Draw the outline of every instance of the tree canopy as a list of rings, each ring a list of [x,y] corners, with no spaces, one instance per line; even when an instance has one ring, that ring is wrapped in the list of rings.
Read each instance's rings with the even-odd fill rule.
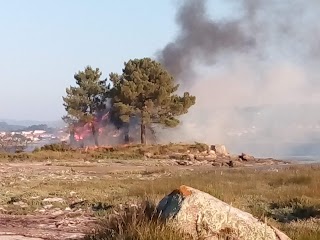
[[[174,79],[164,67],[160,63],[148,58],[130,60],[124,64],[124,68],[121,75],[110,73],[110,79],[113,83],[113,88],[111,93],[113,105],[119,114],[120,119],[124,122],[129,122],[132,117],[137,117],[140,119],[141,131],[141,143],[146,144],[146,127],[152,124],[160,124],[167,127],[176,127],[180,122],[177,117],[188,112],[188,109],[195,104],[195,97],[186,92],[182,96],[178,96],[176,93],[180,85],[174,83]]]
[[[96,146],[98,143],[98,135],[96,127],[94,124],[94,119],[96,115],[100,111],[104,110],[106,107],[106,100],[110,87],[106,85],[106,80],[100,80],[102,74],[98,68],[94,69],[90,66],[87,66],[84,71],[80,71],[73,76],[76,81],[76,87],[71,86],[65,90],[67,95],[63,98],[63,105],[67,113],[67,115],[63,117],[63,120],[71,126],[75,126],[73,125],[80,122],[86,123],[90,123]]]

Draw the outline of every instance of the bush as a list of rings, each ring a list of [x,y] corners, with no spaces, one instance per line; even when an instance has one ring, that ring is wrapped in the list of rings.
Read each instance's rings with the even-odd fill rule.
[[[71,146],[63,142],[62,143],[48,144],[43,146],[39,149],[35,149],[34,152],[41,151],[47,151],[64,152],[71,151],[73,150]]]
[[[267,216],[271,217],[281,222],[288,222],[300,220],[304,220],[312,218],[318,218],[320,215],[320,211],[318,207],[316,206],[311,205],[307,202],[297,198],[293,198],[286,201],[275,201],[270,204],[270,210]]]
[[[123,239],[138,240],[169,240],[192,239],[187,236],[182,234],[167,226],[162,222],[160,222],[157,216],[155,209],[155,205],[148,201],[138,207],[129,207],[124,210],[119,214],[111,214],[101,223],[100,228],[97,233],[86,236],[84,240],[118,240]]]

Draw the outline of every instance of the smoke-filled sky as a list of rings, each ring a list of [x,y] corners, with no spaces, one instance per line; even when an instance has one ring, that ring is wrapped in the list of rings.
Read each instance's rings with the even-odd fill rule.
[[[32,0],[26,1],[13,0],[1,2],[0,7],[0,67],[2,88],[0,118],[51,120],[59,119],[64,113],[61,96],[65,94],[65,88],[74,83],[73,74],[87,65],[101,68],[105,77],[111,72],[120,71],[124,62],[131,58],[146,57],[150,56],[158,59],[167,67],[181,85],[181,90],[188,90],[197,97],[197,103],[182,120],[182,125],[168,140],[176,139],[194,141],[221,142],[238,149],[241,144],[246,144],[246,149],[262,154],[272,152],[279,155],[277,144],[314,141],[320,133],[320,77],[318,69],[320,65],[320,26],[317,22],[320,5],[319,0],[207,0],[172,0],[150,1],[145,0],[129,1],[107,1],[97,0],[91,1],[61,0],[51,1]],[[271,144],[271,148],[265,149],[251,144],[266,143]]]
[[[197,96],[197,105],[191,109],[189,115],[182,117],[183,125],[176,133],[175,140],[181,139],[182,135],[185,139],[212,142],[223,142],[235,149],[247,149],[260,155],[269,154],[280,155],[291,154],[292,146],[318,141],[320,132],[320,114],[318,110],[320,106],[320,77],[319,73],[320,55],[320,27],[317,23],[317,18],[320,11],[320,1],[284,0],[275,0],[265,1],[255,0],[227,1],[235,14],[228,18],[213,20],[208,5],[210,1],[200,0],[186,0],[177,6],[176,23],[179,27],[179,31],[173,40],[158,52],[158,57],[174,75],[184,90],[188,90]]]

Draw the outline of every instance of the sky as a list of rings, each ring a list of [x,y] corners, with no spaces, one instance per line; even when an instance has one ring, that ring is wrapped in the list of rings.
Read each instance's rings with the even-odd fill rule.
[[[40,0],[12,0],[8,1],[0,0],[0,66],[1,76],[0,81],[2,88],[0,96],[0,119],[33,120],[47,121],[58,120],[65,114],[62,104],[62,97],[65,93],[65,88],[74,85],[73,74],[89,65],[100,68],[103,73],[103,77],[107,77],[110,72],[120,72],[124,62],[132,58],[153,57],[155,53],[173,39],[177,30],[175,23],[175,0],[152,1],[148,0],[119,0],[115,1],[107,0],[50,0],[46,1]],[[227,6],[218,0],[210,1],[210,11],[221,17],[229,12]]]
[[[228,146],[243,141],[245,132],[250,140],[249,153],[253,150],[252,143],[258,140],[272,142],[271,148],[262,147],[269,154],[278,143],[289,141],[311,141],[320,134],[320,84],[318,67],[320,62],[320,28],[317,22],[320,5],[318,0],[269,0],[208,0],[204,1],[194,0],[195,4],[189,4],[192,0],[116,0],[45,0],[0,0],[0,70],[1,76],[0,119],[51,121],[60,120],[65,113],[62,100],[66,88],[75,84],[74,74],[88,65],[100,68],[105,79],[111,71],[120,73],[124,63],[130,59],[148,57],[156,58],[160,50],[165,50],[173,44],[173,52],[168,51],[167,60],[175,60],[176,64],[166,66],[183,66],[182,73],[183,86],[197,97],[196,104],[182,119],[181,131],[176,131],[179,141],[181,137],[202,142],[222,142]],[[250,107],[262,107],[271,105],[276,107],[248,114],[238,110]],[[253,42],[248,49],[242,48],[249,42]],[[178,3],[187,3],[181,8],[177,7]],[[212,19],[221,21],[213,21],[207,18],[207,13]],[[172,58],[172,53],[176,53],[177,58]],[[236,138],[233,131],[241,137]],[[253,128],[253,138],[250,132]],[[200,2],[209,4],[204,6]]]

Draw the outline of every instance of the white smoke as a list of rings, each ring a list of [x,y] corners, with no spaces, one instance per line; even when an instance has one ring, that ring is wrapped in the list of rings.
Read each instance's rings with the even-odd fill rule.
[[[320,135],[320,96],[320,84],[318,70],[320,62],[320,28],[317,22],[320,5],[318,1],[289,0],[277,1],[246,0],[238,1],[230,0],[239,15],[238,19],[227,22],[216,22],[209,18],[206,12],[206,1],[200,0],[186,0],[178,10],[177,21],[181,30],[176,39],[162,50],[159,55],[160,59],[176,77],[183,90],[187,90],[197,97],[196,105],[191,108],[188,114],[181,118],[183,123],[176,131],[163,134],[163,141],[204,141],[208,143],[224,143],[233,151],[246,151],[263,156],[279,156],[297,154],[296,148],[304,144],[317,142]]]

